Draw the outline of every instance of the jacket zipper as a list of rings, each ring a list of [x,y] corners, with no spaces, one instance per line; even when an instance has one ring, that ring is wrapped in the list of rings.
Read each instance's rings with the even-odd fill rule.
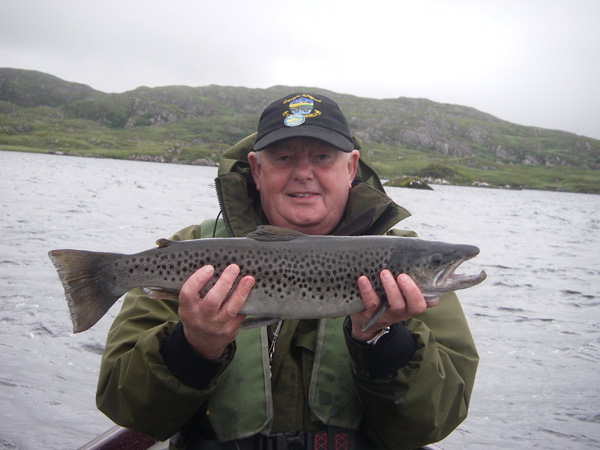
[[[222,215],[224,224],[227,231],[230,237],[236,237],[230,225],[225,208],[224,209],[224,204],[220,182],[219,178],[215,178],[215,188],[219,205],[220,211]]]

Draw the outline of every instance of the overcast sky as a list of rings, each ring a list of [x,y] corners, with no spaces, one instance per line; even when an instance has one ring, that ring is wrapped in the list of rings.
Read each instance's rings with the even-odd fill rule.
[[[568,131],[600,139],[600,0],[250,0],[0,0],[0,66],[42,71],[70,81],[83,83],[103,92],[123,92],[141,86],[187,85],[202,86],[213,84],[264,88],[276,85],[303,85],[328,89],[340,93],[377,98],[418,97],[440,102],[470,106],[514,123]]]

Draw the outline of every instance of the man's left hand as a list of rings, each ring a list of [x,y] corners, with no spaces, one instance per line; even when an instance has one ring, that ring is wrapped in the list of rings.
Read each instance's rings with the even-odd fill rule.
[[[395,279],[389,270],[383,270],[380,274],[380,278],[387,297],[388,306],[383,314],[376,323],[367,330],[362,332],[362,328],[376,310],[381,300],[367,277],[361,276],[358,280],[358,286],[366,309],[351,316],[352,326],[352,335],[354,339],[365,342],[373,338],[381,329],[422,313],[429,307],[436,305],[438,301],[426,302],[420,289],[409,275],[401,274]]]

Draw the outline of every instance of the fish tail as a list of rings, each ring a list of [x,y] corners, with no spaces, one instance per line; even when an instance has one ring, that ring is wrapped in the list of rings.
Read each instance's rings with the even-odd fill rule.
[[[125,292],[119,293],[114,292],[116,287],[109,285],[104,281],[107,263],[118,258],[122,255],[111,253],[104,253],[74,250],[53,250],[48,253],[50,258],[55,266],[64,289],[73,326],[73,332],[77,333],[87,330],[101,319],[110,308]]]

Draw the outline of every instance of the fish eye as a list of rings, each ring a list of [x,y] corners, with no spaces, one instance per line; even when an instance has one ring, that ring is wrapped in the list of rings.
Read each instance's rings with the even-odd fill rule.
[[[430,255],[429,262],[433,267],[439,267],[441,266],[443,262],[443,258],[441,254],[435,254],[431,256]]]

